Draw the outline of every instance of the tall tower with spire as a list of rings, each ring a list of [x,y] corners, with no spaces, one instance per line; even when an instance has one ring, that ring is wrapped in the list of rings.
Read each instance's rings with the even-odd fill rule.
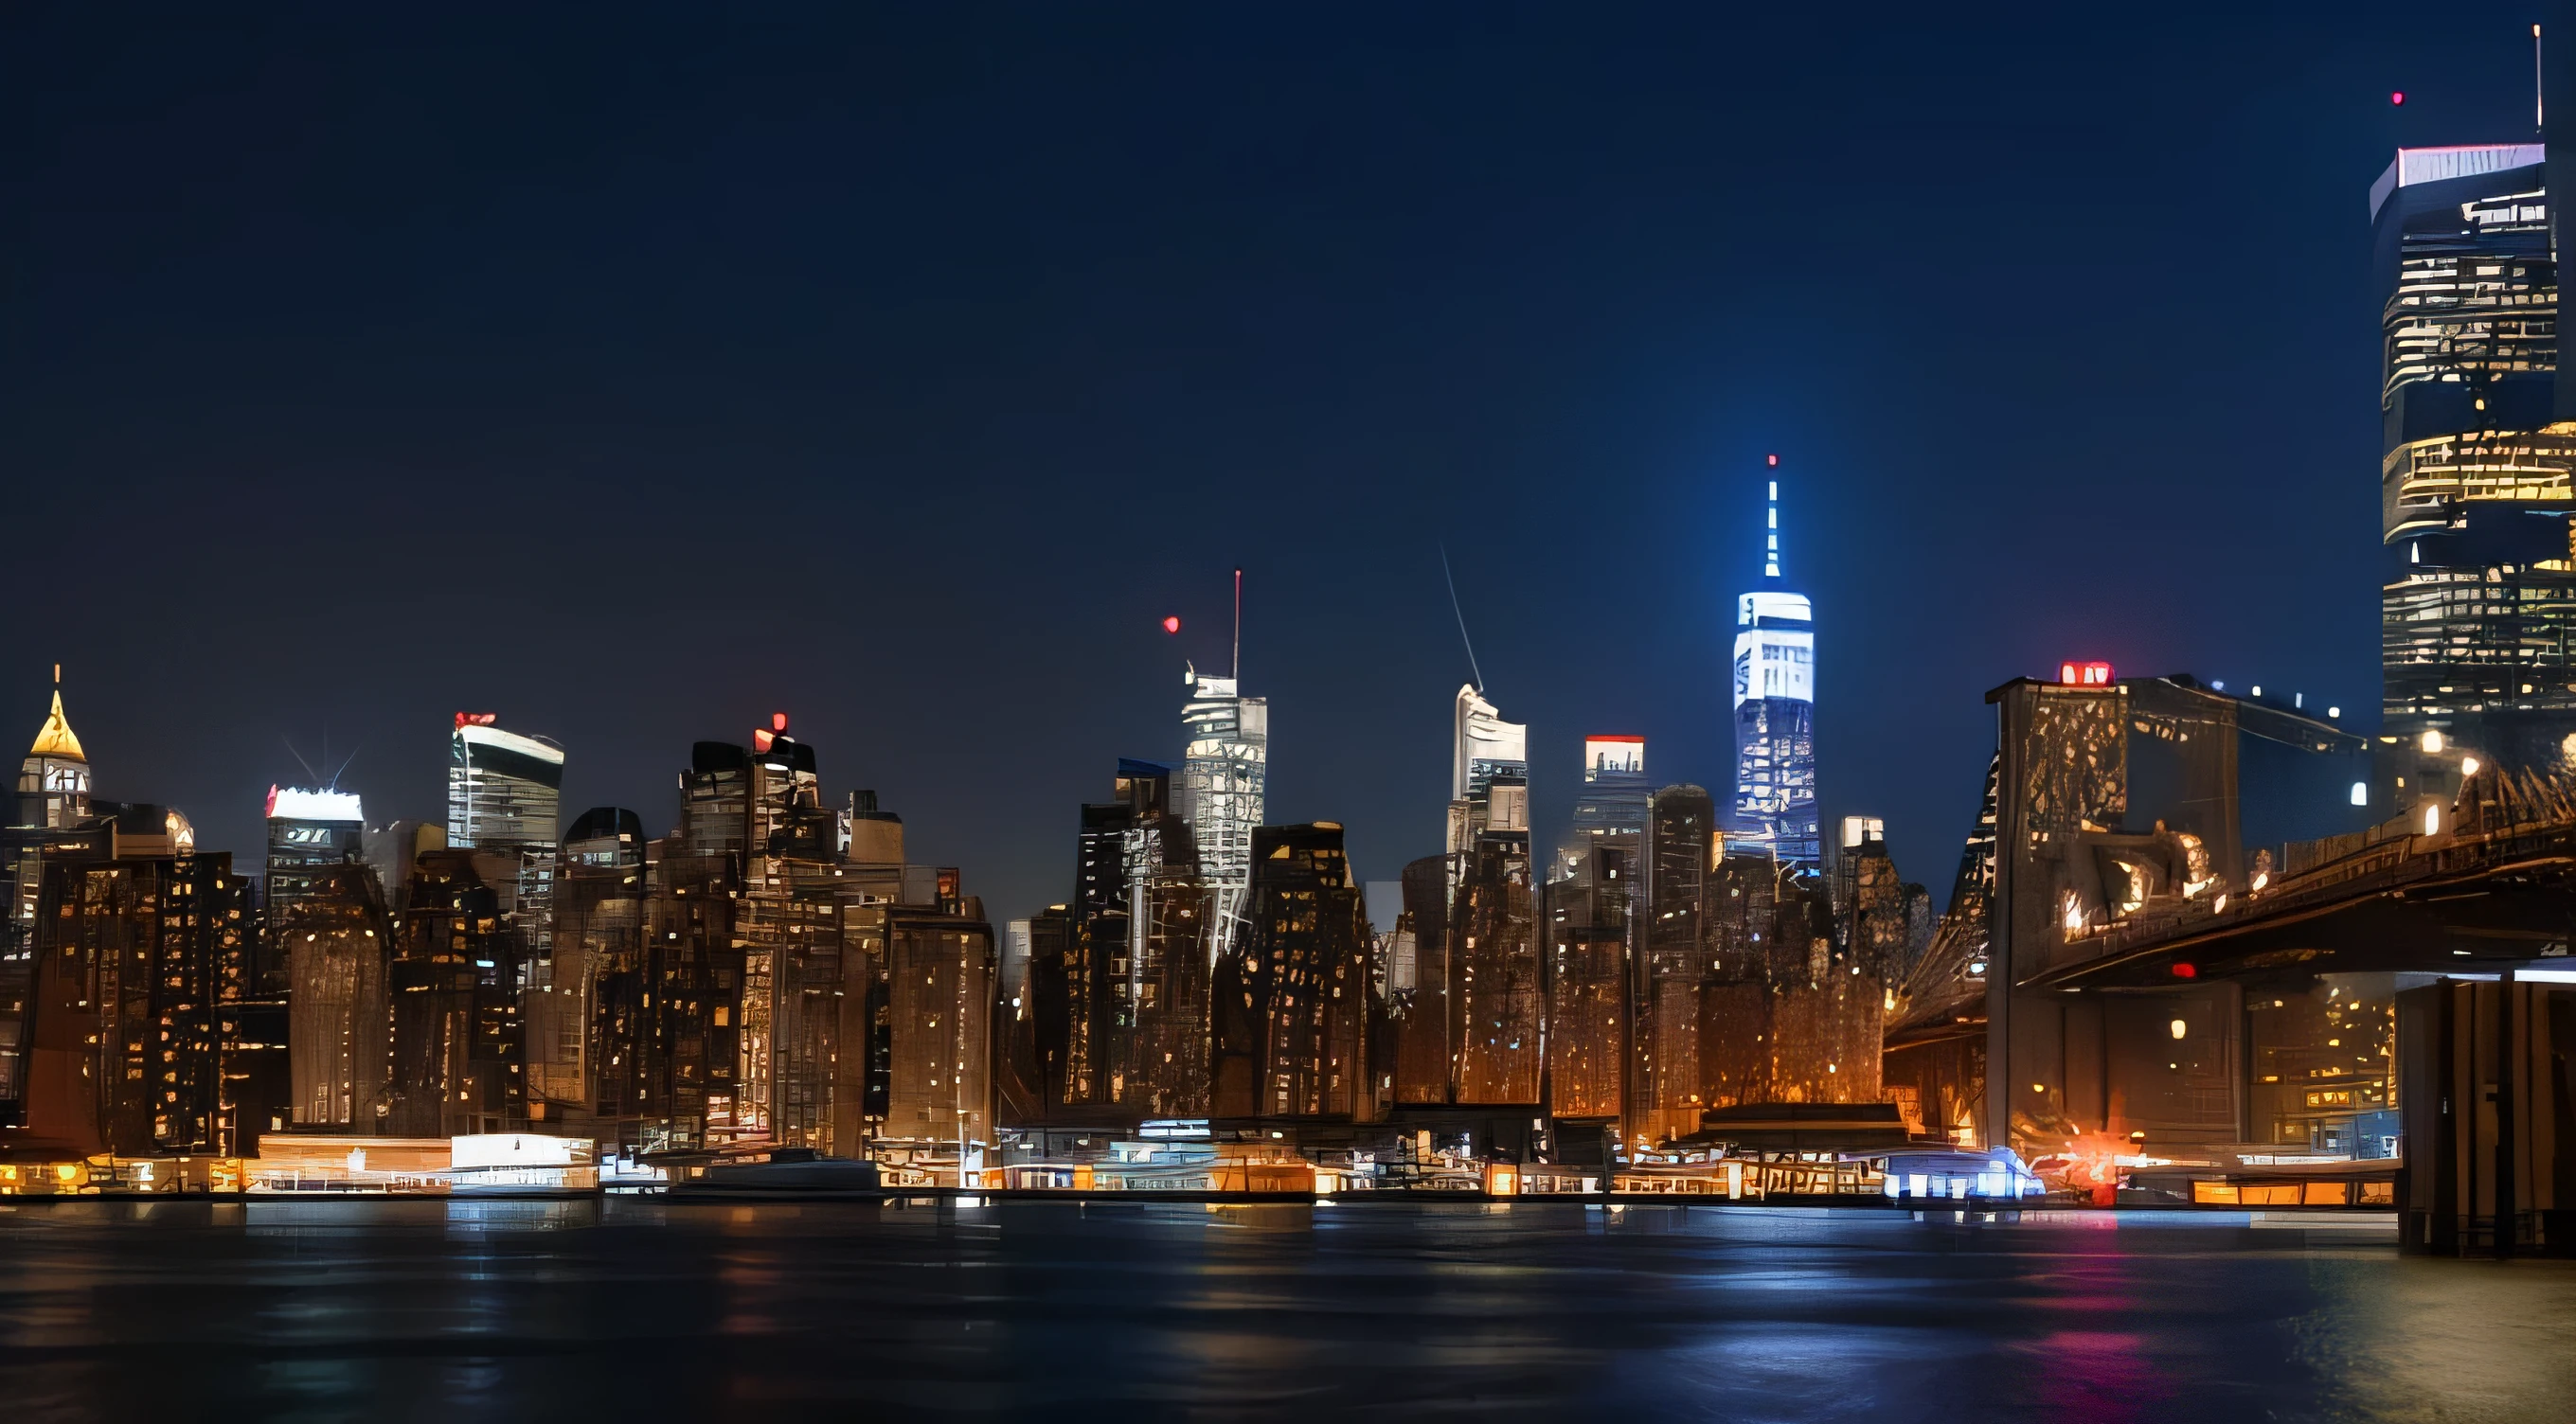
[[[1813,872],[1821,863],[1813,725],[1815,640],[1810,600],[1783,587],[1778,467],[1778,455],[1766,456],[1766,510],[1762,583],[1737,599],[1738,631],[1734,644],[1733,709],[1737,755],[1734,838],[1771,851],[1784,866]]]
[[[72,827],[90,815],[91,775],[81,743],[67,722],[62,699],[60,664],[56,664],[51,708],[22,763],[16,790],[16,810],[6,848],[14,897],[10,912],[13,925],[32,922],[41,869],[39,862],[42,833]]]

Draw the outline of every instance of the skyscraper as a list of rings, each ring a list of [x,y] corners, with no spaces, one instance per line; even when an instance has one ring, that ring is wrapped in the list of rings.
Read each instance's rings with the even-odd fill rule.
[[[2557,417],[2556,278],[2542,145],[2527,143],[2401,150],[2371,189],[2375,281],[2382,298],[2383,709],[2386,730],[2410,742],[2429,730],[2511,765],[2576,768],[2576,665],[2568,647],[2576,619],[2576,431]]]
[[[1743,838],[1772,852],[1785,867],[1810,872],[1821,864],[1813,726],[1815,644],[1810,603],[1804,595],[1782,590],[1778,479],[1767,480],[1764,585],[1738,598],[1738,632],[1734,646],[1734,713],[1737,754],[1735,822]],[[1768,459],[1775,475],[1778,456]]]
[[[91,776],[81,744],[69,726],[63,709],[59,664],[50,711],[23,760],[17,784],[16,814],[10,828],[20,833],[6,842],[16,894],[11,910],[11,923],[22,926],[32,919],[41,872],[39,857],[43,831],[69,828],[90,815]]]
[[[565,753],[548,741],[501,730],[492,715],[458,712],[451,739],[447,845],[516,856],[521,864],[515,898],[530,950],[541,957],[548,951],[550,894],[558,848],[559,808]]]
[[[1238,678],[1198,674],[1186,674],[1192,693],[1182,712],[1188,742],[1174,804],[1195,834],[1202,873],[1214,894],[1215,932],[1208,941],[1211,960],[1233,946],[1239,935],[1250,887],[1252,832],[1263,823],[1266,799],[1267,699],[1239,696]]]
[[[1526,725],[1502,722],[1498,710],[1474,684],[1461,684],[1453,708],[1453,788],[1447,840],[1447,852],[1455,857],[1473,849],[1480,834],[1497,822],[1492,805],[1492,787],[1498,779],[1521,786],[1524,799],[1528,770]],[[1509,829],[1527,830],[1525,818]]]
[[[268,838],[262,901],[268,924],[282,927],[294,906],[310,889],[315,868],[364,858],[365,828],[360,795],[352,793],[271,786],[266,803]],[[271,962],[283,963],[282,949]]]
[[[1570,863],[1559,867],[1560,873],[1580,868],[1571,862],[1587,855],[1591,847],[1607,837],[1622,835],[1642,836],[1646,829],[1651,792],[1644,764],[1644,737],[1603,733],[1585,738],[1584,770],[1573,815],[1574,843],[1566,848]]]

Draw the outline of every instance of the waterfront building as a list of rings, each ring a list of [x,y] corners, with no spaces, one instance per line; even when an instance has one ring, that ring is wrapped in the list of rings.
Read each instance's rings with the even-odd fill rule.
[[[454,847],[422,853],[415,865],[388,975],[391,1028],[389,1103],[385,1132],[397,1136],[432,1137],[506,1131],[525,1118],[524,1043],[516,989],[528,948],[518,898],[523,860],[519,854]]]
[[[1650,1140],[1695,1131],[1704,1108],[1700,1043],[1703,992],[1712,974],[1711,936],[1713,875],[1725,845],[1715,798],[1696,784],[1661,787],[1650,799],[1645,850],[1646,909],[1636,977],[1634,1095],[1628,1136],[1646,1135]]]
[[[1540,959],[1535,876],[1528,851],[1525,812],[1516,828],[1489,828],[1463,860],[1460,881],[1450,913],[1452,993],[1457,1003],[1455,1102],[1469,1105],[1538,1104],[1541,1100],[1543,967]],[[1493,786],[1497,804],[1507,803],[1500,777]]]
[[[1196,674],[1193,668],[1184,677],[1193,692],[1182,710],[1186,744],[1180,778],[1173,792],[1174,807],[1196,837],[1201,873],[1215,895],[1216,929],[1208,944],[1212,959],[1234,946],[1240,936],[1252,875],[1252,834],[1265,818],[1268,732],[1267,699],[1241,696],[1238,677]]]
[[[1377,1108],[1366,1051],[1371,1033],[1370,938],[1363,891],[1350,874],[1338,822],[1257,828],[1253,838],[1253,882],[1249,933],[1217,966],[1213,995],[1213,1114],[1229,1118],[1368,1120]]]
[[[1402,908],[1398,934],[1410,947],[1410,974],[1391,978],[1387,996],[1393,1036],[1393,1099],[1399,1105],[1446,1105],[1455,1101],[1455,1066],[1460,1027],[1456,1016],[1460,1000],[1454,991],[1449,885],[1453,856],[1427,856],[1408,863],[1402,873]]]
[[[269,1131],[375,1134],[391,1106],[388,1094],[389,969],[394,950],[392,923],[376,872],[368,865],[343,862],[311,867],[299,895],[269,923],[291,989],[284,997],[291,1071],[290,1122],[266,1124]]]
[[[1634,832],[1591,836],[1573,875],[1545,885],[1545,1057],[1548,1112],[1558,1122],[1587,1121],[1618,1128],[1627,1116],[1632,1068],[1631,973],[1643,894],[1641,840]]]
[[[932,904],[872,904],[854,911],[854,932],[859,945],[865,1032],[852,1040],[866,1044],[865,1052],[845,1056],[839,1106],[844,1141],[881,1140],[951,1145],[972,1166],[995,1142],[992,1063],[997,961],[992,930],[976,897],[953,895]]]
[[[47,841],[90,816],[90,769],[79,741],[65,717],[60,686],[60,666],[56,665],[51,707],[20,767],[10,825],[0,833],[0,857],[5,857],[5,887],[11,901],[0,915],[0,1127],[22,1112],[27,1090],[25,1053],[35,966],[31,941],[42,872],[42,857]]]
[[[1821,869],[1814,735],[1814,664],[1816,647],[1811,606],[1805,595],[1787,591],[1777,581],[1782,577],[1778,461],[1773,455],[1767,487],[1764,583],[1738,598],[1733,670],[1733,713],[1737,754],[1734,817],[1737,831],[1748,845],[1765,848],[1792,869],[1808,873]]]
[[[241,952],[249,931],[250,888],[222,853],[200,855],[174,842],[176,814],[154,805],[93,806],[96,838],[46,852],[41,861],[35,943],[36,971],[28,1004],[28,1090],[20,1121],[33,1137],[82,1150],[135,1156],[213,1153],[228,1135],[217,1002],[221,965]]]
[[[632,1078],[639,1065],[647,986],[642,949],[645,839],[640,815],[624,808],[594,807],[581,814],[567,831],[554,885],[550,954],[527,965],[522,984],[527,1098],[532,1121],[554,1121],[634,1115]]]
[[[2400,150],[2370,190],[2375,288],[2382,306],[2383,733],[2403,744],[2434,730],[2505,765],[2576,768],[2576,664],[2568,650],[2576,618],[2576,435],[2558,395],[2557,284],[2543,145],[2519,143]]]

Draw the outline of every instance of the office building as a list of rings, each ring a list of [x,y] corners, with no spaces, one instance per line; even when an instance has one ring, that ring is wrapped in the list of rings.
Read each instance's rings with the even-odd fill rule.
[[[1213,996],[1213,1114],[1223,1118],[1369,1120],[1377,1111],[1367,1055],[1371,1027],[1370,938],[1363,893],[1350,874],[1339,823],[1257,828],[1253,840],[1253,889],[1249,933],[1217,966]]]
[[[633,1114],[633,1073],[640,1065],[648,986],[644,973],[645,838],[640,815],[624,808],[594,806],[568,828],[554,886],[549,956],[529,963],[522,983],[527,1097],[532,1121],[568,1121]]]
[[[2401,150],[2370,190],[2375,288],[2382,303],[2383,731],[2409,743],[2431,729],[2508,765],[2576,768],[2576,663],[2569,656],[2570,629],[2576,626],[2576,427],[2565,426],[2557,392],[2556,273],[2543,146],[2523,143]]]
[[[1251,881],[1252,835],[1265,816],[1268,728],[1267,699],[1240,696],[1237,678],[1198,674],[1186,674],[1192,693],[1183,710],[1186,745],[1180,778],[1172,793],[1175,807],[1196,837],[1201,873],[1215,895],[1216,930],[1208,946],[1212,958],[1233,946],[1239,936]]]
[[[1597,734],[1585,739],[1583,772],[1572,818],[1572,840],[1563,850],[1565,861],[1552,874],[1577,873],[1583,866],[1589,845],[1610,836],[1644,837],[1652,792],[1646,774],[1644,737],[1619,734]]]
[[[292,990],[285,996],[291,1064],[290,1123],[268,1125],[268,1130],[366,1134],[378,1133],[391,1108],[388,1092],[389,971],[394,951],[392,923],[377,875],[370,866],[343,862],[312,867],[299,894],[270,924]]]
[[[266,803],[267,850],[262,891],[263,916],[272,927],[285,923],[297,901],[309,891],[314,869],[365,857],[365,827],[360,796],[335,790],[270,787]]]
[[[524,1047],[517,989],[527,944],[518,901],[523,855],[452,847],[423,853],[415,865],[387,982],[391,1011],[391,1066],[385,1132],[393,1136],[430,1137],[505,1131],[525,1118]]]
[[[506,731],[495,725],[494,713],[455,713],[450,752],[447,845],[519,857],[519,883],[514,893],[530,949],[542,956],[546,948],[548,903],[558,848],[560,796],[565,757],[561,748],[546,740]]]
[[[69,725],[64,711],[58,666],[50,710],[22,762],[16,789],[15,814],[5,844],[14,896],[9,918],[13,927],[23,927],[32,919],[41,871],[39,864],[45,831],[74,827],[90,815],[91,774],[81,743]]]
[[[1491,788],[1499,781],[1522,788],[1522,816],[1516,829],[1526,832],[1525,798],[1528,770],[1526,725],[1502,722],[1498,708],[1483,697],[1480,687],[1462,683],[1453,704],[1453,778],[1446,849],[1454,856],[1472,849],[1479,835],[1496,821]]]
[[[225,1099],[216,1001],[222,965],[248,937],[250,888],[223,854],[198,855],[173,843],[173,814],[153,805],[95,809],[96,838],[42,857],[34,947],[38,964],[27,1009],[31,1048],[23,1124],[33,1137],[87,1151],[134,1155],[212,1153],[224,1139]]]
[[[1767,488],[1763,586],[1739,596],[1733,670],[1733,709],[1737,755],[1734,818],[1737,831],[1748,847],[1760,847],[1794,870],[1811,873],[1821,868],[1814,735],[1814,664],[1816,647],[1811,607],[1805,595],[1787,591],[1782,585],[1779,485],[1775,455]]]

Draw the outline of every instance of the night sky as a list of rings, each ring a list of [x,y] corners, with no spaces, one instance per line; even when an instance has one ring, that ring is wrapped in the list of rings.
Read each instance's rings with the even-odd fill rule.
[[[373,818],[440,817],[450,712],[482,709],[569,748],[565,810],[622,803],[666,829],[692,739],[743,740],[776,709],[817,749],[828,801],[866,785],[906,819],[913,860],[958,865],[998,919],[1066,897],[1079,801],[1105,799],[1117,756],[1178,759],[1183,658],[1225,664],[1230,570],[1245,568],[1244,679],[1272,702],[1271,820],[1340,819],[1367,879],[1441,848],[1451,696],[1468,671],[1439,574],[1446,541],[1491,698],[1531,727],[1536,818],[1549,841],[1569,811],[1586,731],[1643,733],[1654,778],[1728,789],[1730,596],[1758,576],[1761,455],[1783,455],[1787,580],[1817,602],[1823,813],[1885,815],[1900,868],[1945,895],[1994,737],[1986,689],[2073,656],[2303,690],[2366,726],[2377,701],[2377,300],[2369,282],[2366,190],[2397,145],[2529,138],[2529,10],[2454,3],[2259,15],[2057,8],[1983,22],[1815,5],[1763,23],[1701,7],[836,7],[810,25],[706,10],[334,6],[219,19],[14,5],[0,21],[0,434],[12,613],[0,652],[0,731],[34,733],[56,659],[103,797],[177,804],[211,847],[256,858],[263,791],[329,746]]]

